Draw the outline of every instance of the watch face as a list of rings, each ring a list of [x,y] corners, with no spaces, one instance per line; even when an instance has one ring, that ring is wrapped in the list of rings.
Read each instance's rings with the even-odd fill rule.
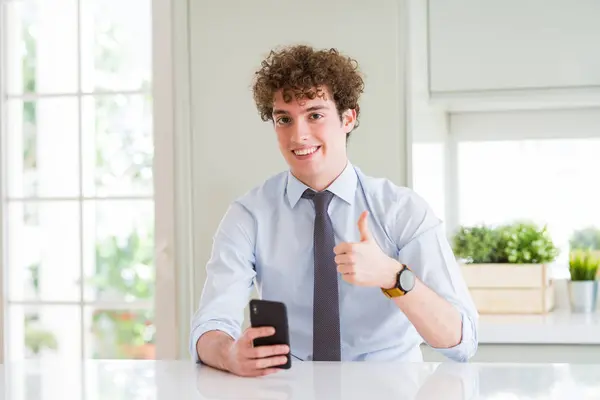
[[[405,291],[409,291],[413,289],[415,282],[415,277],[414,272],[408,269],[404,269],[401,274],[399,278],[401,289]]]

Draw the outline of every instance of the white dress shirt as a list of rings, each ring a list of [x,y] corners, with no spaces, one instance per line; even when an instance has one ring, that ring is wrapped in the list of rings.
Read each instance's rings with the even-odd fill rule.
[[[207,275],[199,306],[191,323],[190,352],[197,363],[196,343],[201,335],[210,330],[221,330],[235,339],[240,336],[244,313],[253,285],[257,285],[261,298],[284,302],[288,311],[292,355],[301,360],[312,360],[313,286],[313,250],[314,204],[300,195],[308,188],[289,172],[283,172],[272,177],[231,204],[221,222],[215,235],[212,254],[206,267]],[[397,186],[387,179],[368,177],[349,162],[344,171],[328,188],[335,195],[328,209],[335,233],[335,242],[359,242],[360,238],[357,222],[364,209],[369,211],[368,225],[375,240],[386,254],[409,266],[422,282],[456,307],[462,317],[462,340],[456,347],[437,350],[451,360],[466,361],[476,353],[478,315],[446,236],[442,221],[436,217],[427,203],[411,189]],[[341,335],[341,360],[383,360],[422,361],[420,345],[424,341],[401,310],[376,287],[361,287],[349,284],[338,276]]]

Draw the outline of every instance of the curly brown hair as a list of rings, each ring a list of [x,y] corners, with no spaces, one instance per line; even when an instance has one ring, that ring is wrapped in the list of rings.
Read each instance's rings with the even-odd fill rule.
[[[341,120],[343,112],[349,109],[354,109],[357,115],[355,129],[359,124],[358,117],[360,112],[359,99],[364,89],[364,81],[358,69],[358,63],[353,59],[340,53],[337,49],[319,50],[307,45],[295,45],[277,50],[272,50],[267,58],[261,62],[261,67],[255,74],[255,80],[253,88],[254,99],[262,120],[267,121],[272,120],[274,94],[279,90],[283,89],[283,98],[285,102],[290,102],[294,96],[298,100],[306,97],[313,100],[316,96],[325,98],[326,93],[322,88],[327,88],[331,94],[335,103]]]

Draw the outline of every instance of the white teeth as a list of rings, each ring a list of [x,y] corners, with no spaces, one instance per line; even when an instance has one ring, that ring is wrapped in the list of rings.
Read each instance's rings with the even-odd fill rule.
[[[310,147],[312,148],[307,148],[299,150],[294,150],[294,152],[295,154],[300,156],[307,155],[314,153],[318,148],[319,147]]]

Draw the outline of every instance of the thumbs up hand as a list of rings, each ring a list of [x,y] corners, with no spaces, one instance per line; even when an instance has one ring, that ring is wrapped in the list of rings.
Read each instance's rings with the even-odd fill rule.
[[[335,257],[335,261],[337,265],[337,270],[341,273],[344,280],[350,283],[361,286],[368,286],[386,288],[394,287],[397,273],[400,270],[401,264],[384,253],[373,238],[368,225],[368,212],[364,211],[361,215],[358,221],[358,228],[360,235],[360,242],[356,243],[343,242],[334,248]]]

